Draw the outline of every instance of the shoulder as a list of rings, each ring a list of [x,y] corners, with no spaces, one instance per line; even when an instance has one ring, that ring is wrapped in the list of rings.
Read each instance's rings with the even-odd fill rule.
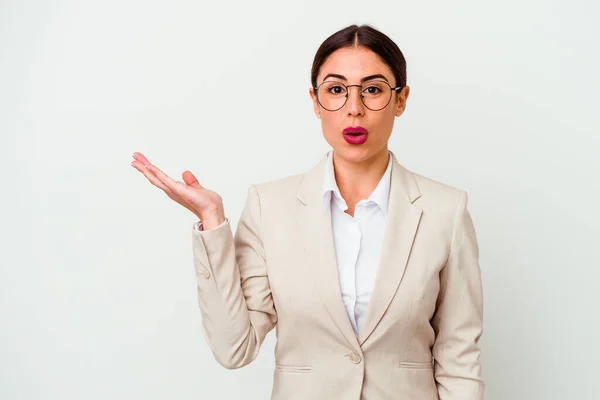
[[[455,186],[415,172],[411,172],[415,179],[423,197],[430,197],[434,196],[441,200],[449,200],[459,198],[466,189],[460,188]]]
[[[466,206],[467,197],[467,193],[466,189],[458,187],[418,173],[410,171],[416,182],[420,192],[420,196],[414,203],[425,211],[440,213],[449,216],[453,215],[459,207]]]
[[[251,185],[251,188],[255,188],[261,200],[279,199],[280,200],[291,196],[295,197],[299,187],[306,173],[301,173],[272,180],[255,183]]]
[[[255,187],[262,200],[263,197],[268,199],[272,198],[280,200],[295,198],[298,194],[300,188],[304,185],[307,179],[312,186],[316,184],[322,186],[322,182],[324,178],[324,168],[327,157],[327,154],[321,156],[319,160],[311,166],[299,173],[253,184],[251,187]]]

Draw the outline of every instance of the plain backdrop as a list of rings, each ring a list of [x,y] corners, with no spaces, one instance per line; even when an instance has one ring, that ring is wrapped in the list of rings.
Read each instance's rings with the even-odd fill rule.
[[[174,202],[130,166],[132,152],[139,151],[175,179],[187,168],[224,199],[226,213],[236,228],[249,185],[308,171],[328,149],[308,95],[310,67],[318,46],[327,36],[352,23],[369,24],[389,35],[406,54],[411,92],[405,114],[397,119],[389,146],[406,168],[467,191],[479,242],[484,294],[483,366],[487,400],[591,400],[599,398],[600,346],[600,227],[599,30],[600,6],[594,1],[456,1],[236,2],[109,0],[100,2],[67,0],[47,1],[0,0],[0,399],[267,399],[271,391],[275,333],[271,331],[256,361],[241,370],[227,371],[215,361],[201,333],[201,316],[197,303],[191,244],[194,215]]]

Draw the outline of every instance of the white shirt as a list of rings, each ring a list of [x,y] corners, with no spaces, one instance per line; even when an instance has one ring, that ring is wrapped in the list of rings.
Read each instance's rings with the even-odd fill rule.
[[[333,154],[331,150],[328,155],[323,191],[323,213],[331,206],[331,216],[340,284],[343,299],[349,319],[356,334],[357,334],[366,316],[375,281],[387,218],[392,160],[390,154],[387,168],[379,183],[368,199],[361,200],[355,205],[354,217],[344,212],[349,207],[341,195],[335,179],[333,161]]]

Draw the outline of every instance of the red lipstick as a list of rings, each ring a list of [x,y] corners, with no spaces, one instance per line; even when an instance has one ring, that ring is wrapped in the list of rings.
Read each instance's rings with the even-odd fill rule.
[[[359,145],[365,143],[367,139],[368,135],[368,130],[361,126],[349,126],[342,131],[344,139],[350,144]]]

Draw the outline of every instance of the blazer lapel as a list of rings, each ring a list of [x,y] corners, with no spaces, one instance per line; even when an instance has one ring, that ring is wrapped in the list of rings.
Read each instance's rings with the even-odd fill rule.
[[[377,274],[373,291],[365,320],[359,331],[358,341],[361,346],[370,336],[385,313],[397,290],[403,276],[420,220],[423,211],[412,203],[421,196],[414,175],[400,164],[392,152],[393,161],[391,175],[390,193],[386,225]]]
[[[305,175],[297,195],[296,210],[297,221],[301,232],[301,239],[305,249],[307,268],[311,268],[311,274],[320,297],[328,313],[341,333],[355,350],[359,350],[358,341],[350,322],[343,302],[339,279],[336,255],[331,220],[331,209],[323,213],[322,206],[322,192],[327,156],[324,156],[318,164]]]

